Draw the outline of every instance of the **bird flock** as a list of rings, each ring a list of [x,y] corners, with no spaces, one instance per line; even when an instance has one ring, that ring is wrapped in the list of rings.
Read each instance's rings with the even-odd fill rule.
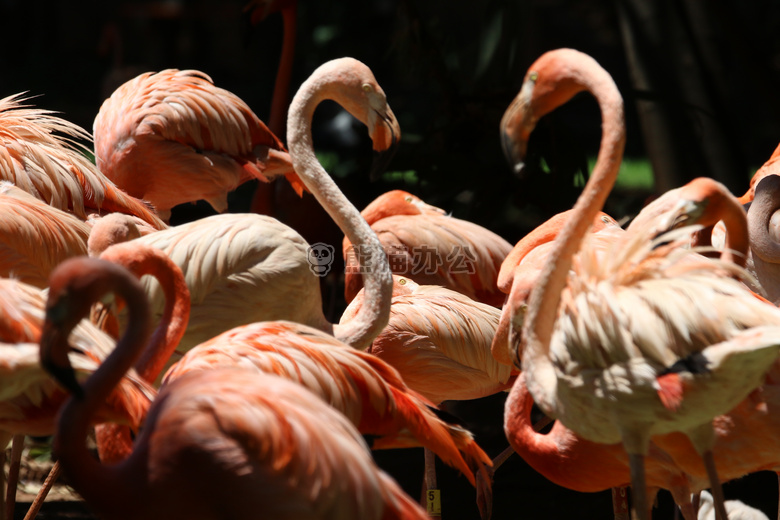
[[[35,517],[50,483],[61,473],[99,518],[423,519],[458,515],[441,507],[435,464],[436,457],[469,480],[482,519],[492,517],[493,483],[505,458],[516,452],[543,478],[578,492],[614,490],[614,517],[650,520],[656,492],[667,489],[684,519],[737,517],[738,503],[725,501],[721,484],[764,469],[780,473],[780,285],[775,272],[780,241],[776,212],[780,204],[779,147],[739,198],[715,180],[702,178],[659,196],[623,227],[602,209],[618,174],[625,142],[622,98],[609,73],[591,57],[573,49],[555,49],[536,59],[501,121],[499,138],[512,169],[522,173],[528,140],[538,120],[584,91],[596,98],[602,115],[602,137],[596,164],[574,208],[550,218],[513,246],[498,235],[398,189],[387,192],[359,212],[317,160],[310,122],[321,101],[334,100],[367,128],[380,172],[401,142],[401,130],[385,93],[367,65],[352,58],[334,59],[316,68],[287,103],[288,77],[279,81],[270,130],[238,96],[216,86],[204,71],[172,69],[141,74],[119,87],[101,106],[91,134],[16,93],[0,100],[0,362],[4,374],[0,395],[0,443],[13,443],[2,518],[13,518],[16,482],[24,435],[53,436],[54,470],[26,517]],[[344,293],[348,305],[337,324],[326,319],[319,283],[338,250],[308,243],[297,231],[269,215],[228,213],[227,194],[252,178],[262,181],[260,191],[283,182],[328,213],[343,233]],[[447,407],[448,402],[476,399],[504,392],[507,450],[493,461]],[[425,452],[422,498],[412,498],[374,460],[372,451],[414,447]],[[206,200],[219,214],[173,226],[168,223],[175,205]],[[251,19],[258,24],[272,8],[285,12],[286,28],[295,2],[257,2]],[[551,426],[531,422],[534,406],[544,414]],[[86,447],[93,430],[100,460]],[[523,515],[538,517],[529,503]]]

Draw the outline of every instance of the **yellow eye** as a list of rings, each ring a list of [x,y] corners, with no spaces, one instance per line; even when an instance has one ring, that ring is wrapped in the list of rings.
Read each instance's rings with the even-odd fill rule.
[[[534,71],[535,72],[530,72],[529,76],[529,80],[535,82],[536,82],[538,78],[538,73]]]
[[[405,202],[411,203],[412,201],[413,203],[413,198],[410,196],[409,196],[405,198]]]
[[[398,283],[400,284],[398,285],[405,285],[407,281],[406,280],[406,279],[401,278]]]
[[[374,89],[373,88],[370,84],[364,84],[363,83],[362,88],[365,92],[370,92]]]

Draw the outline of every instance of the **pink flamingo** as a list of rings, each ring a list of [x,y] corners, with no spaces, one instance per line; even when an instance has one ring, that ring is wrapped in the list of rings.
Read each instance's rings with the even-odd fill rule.
[[[303,187],[290,162],[289,155],[280,141],[238,96],[214,85],[210,77],[200,71],[168,69],[155,73],[144,73],[120,86],[102,105],[93,125],[96,162],[101,171],[130,194],[151,202],[163,220],[169,220],[171,208],[179,204],[204,199],[219,213],[227,210],[227,193],[254,177],[266,182],[273,177],[283,174],[301,195]]]
[[[72,395],[61,411],[53,448],[70,482],[102,518],[169,518],[173,516],[202,519],[247,517],[262,511],[275,518],[393,518],[426,519],[425,512],[403,493],[395,482],[375,466],[363,440],[348,420],[306,389],[282,378],[233,368],[192,373],[165,387],[153,404],[132,454],[124,463],[108,467],[94,460],[83,442],[95,410],[146,346],[151,323],[143,289],[133,275],[111,262],[82,257],[62,263],[52,275],[45,322],[41,339],[41,362]],[[117,293],[129,306],[131,323],[113,353],[82,386],[76,379],[67,357],[69,329],[88,311],[88,306],[110,290]]]
[[[368,351],[394,367],[408,386],[437,405],[446,400],[470,400],[488,396],[510,388],[518,372],[510,366],[500,364],[491,356],[490,347],[499,318],[500,311],[492,306],[475,301],[460,293],[443,287],[420,285],[408,278],[395,275],[389,322],[373,341]],[[489,518],[492,504],[489,478],[478,483],[477,503],[483,518]],[[347,308],[341,318],[342,322],[350,322],[365,304],[364,298],[365,292],[361,290]],[[426,487],[436,489],[433,454],[426,449]]]
[[[725,518],[722,493],[712,457],[712,417],[729,410],[761,383],[762,378],[777,355],[776,330],[756,326],[777,317],[777,309],[757,299],[738,282],[721,274],[739,268],[727,262],[714,261],[691,263],[676,261],[687,256],[673,244],[652,248],[640,233],[625,233],[626,241],[605,256],[590,252],[587,238],[574,263],[573,257],[580,249],[588,227],[602,206],[618,172],[625,140],[622,119],[622,99],[609,74],[588,56],[570,49],[561,49],[544,54],[530,67],[517,100],[525,139],[538,119],[581,91],[588,90],[596,97],[602,112],[603,135],[597,164],[574,209],[574,214],[558,236],[522,319],[522,366],[530,392],[542,410],[590,441],[606,443],[623,442],[629,455],[635,509],[640,519],[648,519],[643,461],[652,435],[681,430],[688,434],[705,460],[719,515]],[[711,319],[689,303],[701,299],[711,302],[707,310],[733,309],[735,300],[750,310],[742,329],[723,325],[734,318]],[[523,145],[511,151],[521,161]]]
[[[192,296],[192,313],[189,327],[178,349],[182,352],[236,326],[260,321],[287,320],[306,324],[324,331],[357,348],[365,348],[383,327],[392,286],[385,255],[374,233],[318,162],[312,148],[311,121],[316,106],[324,99],[335,100],[367,126],[376,150],[391,154],[400,135],[400,130],[384,93],[368,67],[353,58],[343,58],[321,65],[300,88],[292,103],[288,120],[288,132],[291,157],[296,170],[313,194],[347,236],[369,254],[366,287],[371,300],[359,318],[348,323],[330,323],[323,315],[318,275],[326,271],[329,266],[319,264],[312,254],[315,250],[293,230],[272,218],[255,214],[235,215],[217,215],[138,238],[132,242],[150,245],[166,252],[183,271]],[[162,308],[162,294],[148,286],[154,312]],[[379,161],[386,161],[386,155],[378,154]]]
[[[440,285],[462,293],[473,299],[498,307],[503,304],[504,295],[496,289],[496,281],[501,263],[511,249],[511,245],[504,239],[487,229],[471,222],[446,215],[443,210],[427,204],[417,197],[401,190],[393,190],[381,195],[367,206],[361,213],[363,217],[377,234],[387,254],[394,274],[411,277],[422,285]],[[354,248],[346,237],[342,246],[345,260],[345,298],[349,303],[362,287],[358,257],[361,253],[359,248]]]

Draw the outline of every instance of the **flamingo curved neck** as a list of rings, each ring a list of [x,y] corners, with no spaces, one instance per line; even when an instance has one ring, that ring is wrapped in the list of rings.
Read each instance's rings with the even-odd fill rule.
[[[768,263],[780,263],[780,243],[772,239],[769,230],[773,216],[780,207],[780,198],[774,197],[774,190],[759,190],[748,212],[748,230],[750,245],[754,258],[754,262],[761,261]]]
[[[535,431],[531,419],[532,406],[534,402],[524,383],[524,379],[521,374],[515,382],[505,402],[505,421],[504,430],[512,448],[525,460],[530,463],[537,461],[542,465],[547,465],[561,458],[559,450],[552,434],[542,434]]]
[[[354,318],[343,324],[331,324],[333,335],[338,339],[356,348],[365,349],[388,323],[392,290],[392,279],[386,255],[377,237],[355,207],[343,194],[318,161],[314,152],[311,131],[311,122],[317,105],[325,98],[340,102],[337,88],[313,74],[300,88],[291,103],[287,125],[288,144],[293,167],[309,190],[334,220],[338,226],[360,253],[358,258],[367,260],[361,267],[363,273],[366,298],[364,304]]]
[[[549,355],[550,343],[562,292],[565,287],[573,256],[579,249],[583,238],[598,212],[602,209],[618,174],[625,142],[624,115],[622,98],[613,80],[606,71],[598,67],[586,75],[577,77],[597,100],[602,113],[602,138],[597,161],[590,178],[575,205],[569,219],[558,236],[540,275],[538,284],[532,292],[524,323],[522,334],[524,344],[522,358],[523,370],[527,372],[538,370],[538,375],[528,379],[528,387],[536,402],[546,414],[554,417],[554,399],[557,380]]]
[[[745,266],[750,246],[749,237],[749,229],[745,211],[736,199],[730,195],[724,198],[724,210],[721,216],[726,230],[725,243],[721,259],[725,261],[730,261],[742,267]],[[777,252],[780,253],[780,247]]]
[[[109,395],[138,357],[146,344],[151,329],[151,319],[145,294],[138,282],[129,272],[125,278],[113,279],[113,290],[125,301],[128,308],[129,326],[113,351],[83,385],[84,395],[82,399],[71,397],[61,409],[55,441],[55,447],[59,460],[67,474],[69,481],[100,515],[109,515],[115,508],[116,503],[131,504],[139,495],[139,490],[127,488],[127,482],[131,481],[141,485],[142,479],[127,479],[126,472],[133,472],[133,465],[106,466],[97,461],[87,449],[85,441],[89,428],[99,407],[104,404]],[[59,348],[68,348],[66,343]]]

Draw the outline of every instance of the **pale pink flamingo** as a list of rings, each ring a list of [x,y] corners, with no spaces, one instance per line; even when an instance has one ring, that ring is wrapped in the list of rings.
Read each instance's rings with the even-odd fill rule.
[[[280,141],[238,96],[214,85],[210,77],[201,71],[168,69],[155,73],[144,73],[120,86],[102,105],[93,125],[97,166],[105,175],[131,195],[150,201],[164,221],[170,219],[170,209],[179,204],[205,199],[218,213],[227,210],[227,194],[251,178],[266,181],[283,174],[301,194],[303,187],[291,164],[289,155]]]
[[[90,162],[87,156],[88,150],[82,142],[89,142],[90,138],[88,132],[76,125],[56,116],[50,111],[25,105],[27,99],[18,94],[0,100],[0,179],[10,181],[19,188],[58,209],[69,212],[84,220],[92,213],[122,212],[138,217],[159,230],[166,227],[147,203],[130,196],[120,189]]]
[[[567,48],[545,53],[530,67],[516,101],[523,143],[511,151],[519,164],[522,159],[527,138],[538,119],[585,89],[594,95],[602,111],[602,142],[596,166],[574,209],[574,214],[559,235],[523,315],[520,358],[529,390],[544,413],[559,420],[585,439],[603,443],[623,442],[629,457],[635,510],[640,519],[648,519],[643,460],[651,435],[683,430],[688,435],[704,459],[720,516],[725,518],[722,493],[712,457],[712,417],[731,409],[758,385],[778,354],[777,327],[758,328],[779,316],[776,308],[756,298],[736,280],[723,276],[723,270],[735,272],[739,267],[720,261],[685,262],[688,253],[673,244],[648,243],[642,232],[625,233],[626,241],[604,256],[590,251],[586,231],[606,199],[617,175],[625,141],[622,99],[611,77],[589,56]],[[695,302],[707,300],[706,314]]]
[[[511,249],[511,245],[501,237],[489,230],[474,223],[447,215],[444,211],[428,204],[410,193],[400,190],[392,190],[381,195],[367,206],[361,213],[377,235],[388,256],[393,274],[410,277],[422,285],[440,285],[462,293],[473,299],[498,307],[503,304],[504,294],[497,290],[496,282],[500,265]],[[346,237],[343,243],[343,253],[345,260],[345,298],[349,303],[362,287],[359,262],[360,248],[354,248]]]
[[[385,325],[392,284],[385,255],[374,233],[324,170],[314,155],[310,127],[313,111],[322,100],[331,99],[339,103],[368,127],[376,151],[392,152],[401,132],[384,94],[369,68],[353,58],[343,58],[321,65],[300,88],[291,105],[288,126],[290,153],[296,170],[308,188],[350,239],[368,254],[366,284],[371,299],[360,316],[348,323],[331,324],[323,315],[318,276],[327,271],[328,265],[318,263],[312,248],[293,230],[271,218],[259,215],[216,215],[133,240],[165,251],[183,271],[192,296],[190,325],[178,349],[183,352],[227,330],[243,324],[284,319],[309,325],[334,335],[338,339],[358,348],[365,348]],[[159,291],[147,285],[154,311],[158,314],[163,299]]]
[[[40,348],[42,364],[73,394],[61,410],[53,448],[72,486],[101,518],[160,518],[183,517],[195,519],[242,518],[256,515],[260,511],[272,518],[392,518],[425,519],[427,514],[404,493],[397,484],[374,464],[362,438],[347,419],[303,387],[279,377],[236,369],[209,370],[190,374],[164,387],[150,410],[131,456],[121,464],[107,467],[94,459],[85,446],[86,432],[95,410],[145,348],[151,326],[144,290],[133,275],[111,262],[82,257],[64,262],[53,272]],[[131,323],[113,353],[82,386],[76,379],[67,357],[69,329],[88,311],[88,306],[109,291],[117,293],[130,309]]]
[[[478,302],[458,292],[443,287],[420,285],[406,277],[394,275],[394,288],[388,324],[373,341],[368,351],[394,367],[408,386],[437,405],[448,400],[468,400],[481,398],[509,389],[518,372],[512,367],[498,363],[492,356],[490,350],[492,340],[501,312],[492,306]],[[479,483],[477,501],[483,518],[489,518],[491,507],[490,484],[487,480]],[[361,290],[346,309],[340,320],[349,323],[365,304],[365,291]],[[432,454],[426,450],[426,484],[430,490],[436,485]]]

